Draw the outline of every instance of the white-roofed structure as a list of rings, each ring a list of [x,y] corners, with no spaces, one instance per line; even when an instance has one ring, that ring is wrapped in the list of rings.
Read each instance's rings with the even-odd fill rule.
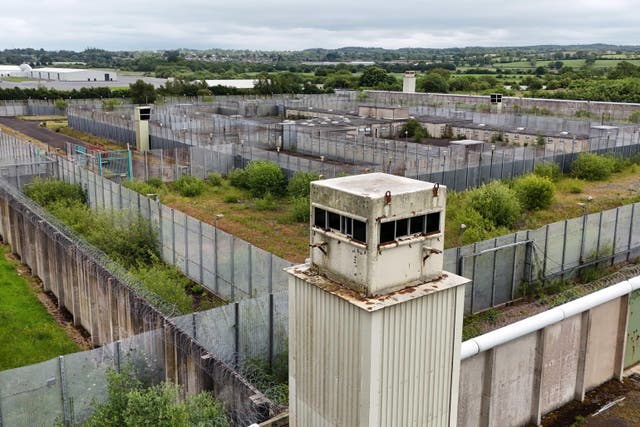
[[[33,79],[67,81],[113,81],[117,80],[117,73],[113,71],[100,70],[84,69],[58,68],[45,67],[29,70],[26,76]]]
[[[25,77],[25,75],[21,68],[19,66],[9,65],[0,65],[0,78],[3,77]]]
[[[210,87],[220,86],[236,88],[237,89],[253,89],[258,81],[254,79],[217,79],[213,80],[205,80],[206,84]]]

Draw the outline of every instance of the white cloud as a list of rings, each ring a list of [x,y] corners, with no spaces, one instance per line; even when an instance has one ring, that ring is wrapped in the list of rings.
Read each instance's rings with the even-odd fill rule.
[[[29,2],[12,2],[3,5],[0,14],[0,26],[3,30],[0,48],[25,47],[81,50],[89,46],[107,49],[168,49],[181,47],[202,48],[220,47],[225,48],[293,50],[315,47],[376,46],[389,48],[410,47],[445,47],[591,43],[636,44],[640,38],[640,15],[636,11],[634,2],[626,0],[505,1],[435,0],[427,2],[408,0],[396,3],[379,0],[352,2],[328,0],[311,4],[293,0],[233,1],[184,0],[180,2],[157,0],[95,2],[75,0],[59,0],[52,9],[49,1],[33,0]]]

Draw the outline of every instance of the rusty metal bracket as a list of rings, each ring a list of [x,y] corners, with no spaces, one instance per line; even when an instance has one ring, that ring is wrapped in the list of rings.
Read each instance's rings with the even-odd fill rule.
[[[312,248],[316,248],[320,250],[325,256],[327,255],[327,251],[326,248],[328,245],[329,244],[325,241],[321,241],[320,243],[312,244],[308,245]]]
[[[422,250],[427,253],[426,254],[423,258],[422,261],[423,265],[430,256],[430,255],[435,254],[440,254],[443,252],[440,250],[435,248],[427,247],[423,247]]]

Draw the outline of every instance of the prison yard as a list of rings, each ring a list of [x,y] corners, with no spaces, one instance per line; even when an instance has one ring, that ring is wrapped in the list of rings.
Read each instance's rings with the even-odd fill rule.
[[[627,119],[640,108],[633,104],[591,103],[464,95],[345,91],[322,95],[226,96],[167,99],[150,107],[108,102],[37,100],[4,102],[0,107],[3,116],[20,116],[26,120],[4,119],[0,134],[2,235],[74,326],[93,348],[80,354],[60,349],[34,360],[16,361],[0,374],[0,419],[5,423],[86,422],[90,425],[113,422],[151,417],[157,406],[138,411],[141,402],[168,402],[183,394],[200,396],[170,409],[186,426],[208,417],[223,425],[245,425],[264,420],[276,427],[304,397],[288,391],[288,377],[299,384],[321,378],[298,363],[289,367],[291,351],[299,352],[306,333],[288,327],[304,294],[288,295],[285,268],[311,259],[320,270],[290,269],[299,285],[316,291],[316,274],[342,264],[332,254],[363,241],[343,219],[352,218],[340,210],[340,223],[317,220],[318,212],[332,212],[325,199],[311,200],[310,186],[341,192],[340,178],[357,187],[366,174],[388,180],[391,189],[409,177],[438,210],[446,187],[446,213],[435,222],[431,209],[427,221],[397,220],[386,246],[377,251],[417,252],[422,263],[465,290],[439,289],[456,294],[465,315],[459,369],[460,397],[453,409],[461,426],[474,424],[480,406],[495,408],[483,415],[487,425],[524,425],[623,372],[622,368],[638,363],[635,311],[638,247],[640,143],[637,127]],[[383,305],[387,298],[337,291],[332,281],[321,295],[329,308],[331,295]],[[514,383],[529,397],[496,410],[497,401],[502,385]],[[579,380],[564,384],[564,376],[545,372],[557,357],[574,360],[569,368]],[[30,394],[47,395],[60,392],[36,415]],[[572,389],[552,402],[545,400],[552,388]],[[542,326],[523,332],[517,322],[528,318]],[[561,328],[569,330],[566,344],[552,343]],[[489,357],[504,361],[487,370]],[[430,241],[427,255],[416,241]],[[78,378],[91,378],[90,393]],[[112,408],[125,397],[127,410]],[[410,286],[396,295],[410,294],[418,289]],[[581,348],[587,348],[582,358],[573,355]]]

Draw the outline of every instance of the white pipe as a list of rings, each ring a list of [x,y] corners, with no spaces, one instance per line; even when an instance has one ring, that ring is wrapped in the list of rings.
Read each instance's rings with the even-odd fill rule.
[[[542,329],[546,327],[618,298],[640,288],[640,275],[616,284],[544,312],[463,342],[461,346],[461,361],[475,355]]]

